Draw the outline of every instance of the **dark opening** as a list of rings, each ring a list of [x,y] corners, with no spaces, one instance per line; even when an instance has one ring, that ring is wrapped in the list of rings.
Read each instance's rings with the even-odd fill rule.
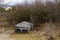
[[[27,32],[27,30],[22,30],[22,32]]]
[[[16,29],[16,30],[14,31],[18,33],[22,31],[20,29]]]
[[[15,31],[16,33],[24,33],[28,32],[28,30],[24,30],[23,28],[22,32],[21,31],[20,29],[16,29]]]

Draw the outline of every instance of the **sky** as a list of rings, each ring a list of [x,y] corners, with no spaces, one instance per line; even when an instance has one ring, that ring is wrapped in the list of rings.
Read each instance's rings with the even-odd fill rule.
[[[13,5],[18,4],[16,3],[20,4],[24,4],[26,0],[5,0],[4,3],[4,4]],[[30,4],[35,2],[35,0],[27,0],[27,3]],[[44,3],[48,0],[39,0],[43,3]],[[56,2],[54,0],[50,0],[52,2]]]
[[[11,5],[20,4],[24,4],[26,0],[5,0],[4,3],[5,4]],[[32,0],[27,0],[28,5],[29,4],[33,2],[32,1],[34,2],[34,0],[30,1]]]
[[[5,4],[9,3],[7,4],[11,5],[14,5],[18,3],[24,3],[24,0],[5,0],[4,3]]]

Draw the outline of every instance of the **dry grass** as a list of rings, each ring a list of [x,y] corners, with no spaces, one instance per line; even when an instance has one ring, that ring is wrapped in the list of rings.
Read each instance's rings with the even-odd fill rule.
[[[42,35],[45,33],[42,33],[38,32],[38,34],[35,30],[35,32],[31,32],[26,34],[15,34],[11,35],[11,38],[15,37],[13,38],[15,39],[16,37],[16,40],[46,40],[47,37]]]
[[[54,24],[48,23],[44,24],[39,28],[42,30],[36,31],[31,31],[28,33],[22,33],[18,34],[18,33],[11,34],[12,30],[9,29],[9,31],[1,34],[0,36],[0,40],[47,40],[51,37],[53,37],[54,40],[60,40],[60,29],[56,29]],[[41,29],[41,27],[42,27],[42,28]]]

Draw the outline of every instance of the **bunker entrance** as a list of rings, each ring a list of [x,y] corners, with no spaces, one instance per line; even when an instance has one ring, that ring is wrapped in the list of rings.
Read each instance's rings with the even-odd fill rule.
[[[16,29],[15,32],[18,33],[25,33],[29,31],[23,29],[21,32],[21,29]]]

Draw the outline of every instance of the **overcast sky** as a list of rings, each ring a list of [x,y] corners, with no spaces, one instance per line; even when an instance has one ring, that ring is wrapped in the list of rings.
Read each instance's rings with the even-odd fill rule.
[[[8,4],[8,5],[12,5],[19,4],[24,4],[26,0],[5,0],[4,3],[5,4],[9,3]],[[27,0],[27,4],[28,2],[29,4],[33,2],[31,1],[36,2],[33,0]]]
[[[18,3],[18,4],[21,3],[19,4],[24,4],[26,0],[5,0],[4,4],[7,4],[8,2],[8,5],[14,5]],[[31,4],[29,3],[34,3],[36,1],[34,0],[27,0],[28,3]],[[48,0],[39,0],[44,3]],[[52,2],[56,2],[54,0],[50,0]]]

